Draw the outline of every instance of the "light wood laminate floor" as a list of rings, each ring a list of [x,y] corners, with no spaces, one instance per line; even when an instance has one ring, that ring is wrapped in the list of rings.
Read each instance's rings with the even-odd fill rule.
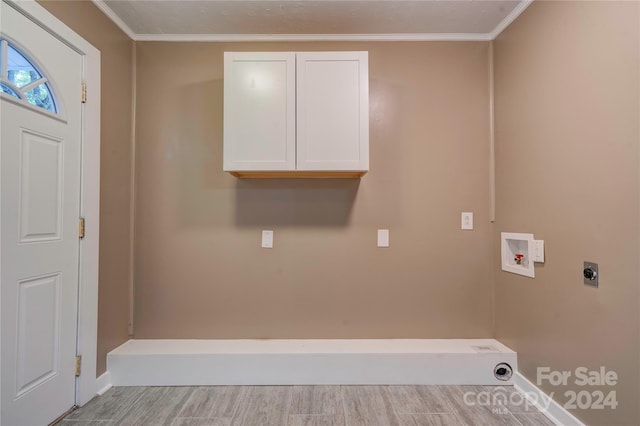
[[[492,426],[506,425],[525,426],[553,426],[552,422],[534,408],[527,405],[522,397],[512,387],[490,386],[213,386],[207,387],[116,387],[68,415],[60,424],[65,426],[150,425],[195,426],[403,426],[447,426],[451,425]]]

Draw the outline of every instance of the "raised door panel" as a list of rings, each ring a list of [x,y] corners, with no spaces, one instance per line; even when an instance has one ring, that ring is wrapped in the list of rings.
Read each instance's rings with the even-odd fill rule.
[[[368,171],[369,156],[368,99],[368,52],[302,52],[297,54],[297,170]]]
[[[21,157],[19,186],[20,210],[19,218],[20,228],[20,242],[30,242],[59,240],[61,237],[63,196],[62,192],[63,148],[63,141],[45,135],[22,129],[20,137],[21,147]]]
[[[254,171],[295,170],[295,53],[289,52],[264,53],[246,52],[225,52],[224,83],[224,171]]]
[[[58,373],[59,357],[60,298],[59,278],[60,273],[55,273],[49,275],[18,281],[18,326],[16,376],[16,397],[18,398],[30,390],[35,388]]]

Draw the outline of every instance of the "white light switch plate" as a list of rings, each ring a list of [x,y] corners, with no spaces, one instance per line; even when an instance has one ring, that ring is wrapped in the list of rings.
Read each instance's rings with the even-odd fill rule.
[[[262,248],[273,248],[273,231],[271,230],[263,230],[262,233]]]
[[[473,212],[462,212],[461,217],[461,229],[464,230],[473,230]]]
[[[378,247],[389,247],[389,230],[387,229],[378,229],[377,244]]]
[[[544,263],[544,240],[534,240],[533,245],[533,261],[535,262]]]

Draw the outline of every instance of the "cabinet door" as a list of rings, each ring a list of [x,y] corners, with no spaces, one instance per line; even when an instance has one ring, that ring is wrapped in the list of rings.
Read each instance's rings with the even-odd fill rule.
[[[364,171],[368,170],[369,157],[368,52],[299,52],[297,58],[297,170],[309,170]]]
[[[224,171],[295,170],[295,52],[225,52],[224,62]]]

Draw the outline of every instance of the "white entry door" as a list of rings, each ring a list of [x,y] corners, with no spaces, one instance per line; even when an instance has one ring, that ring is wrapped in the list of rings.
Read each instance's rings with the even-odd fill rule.
[[[82,121],[81,87],[83,74],[83,59],[79,54],[6,3],[1,1],[0,60],[2,91],[0,103],[1,167],[0,246],[1,306],[1,425],[46,425],[71,408],[75,402],[75,365],[78,313],[79,221]]]

